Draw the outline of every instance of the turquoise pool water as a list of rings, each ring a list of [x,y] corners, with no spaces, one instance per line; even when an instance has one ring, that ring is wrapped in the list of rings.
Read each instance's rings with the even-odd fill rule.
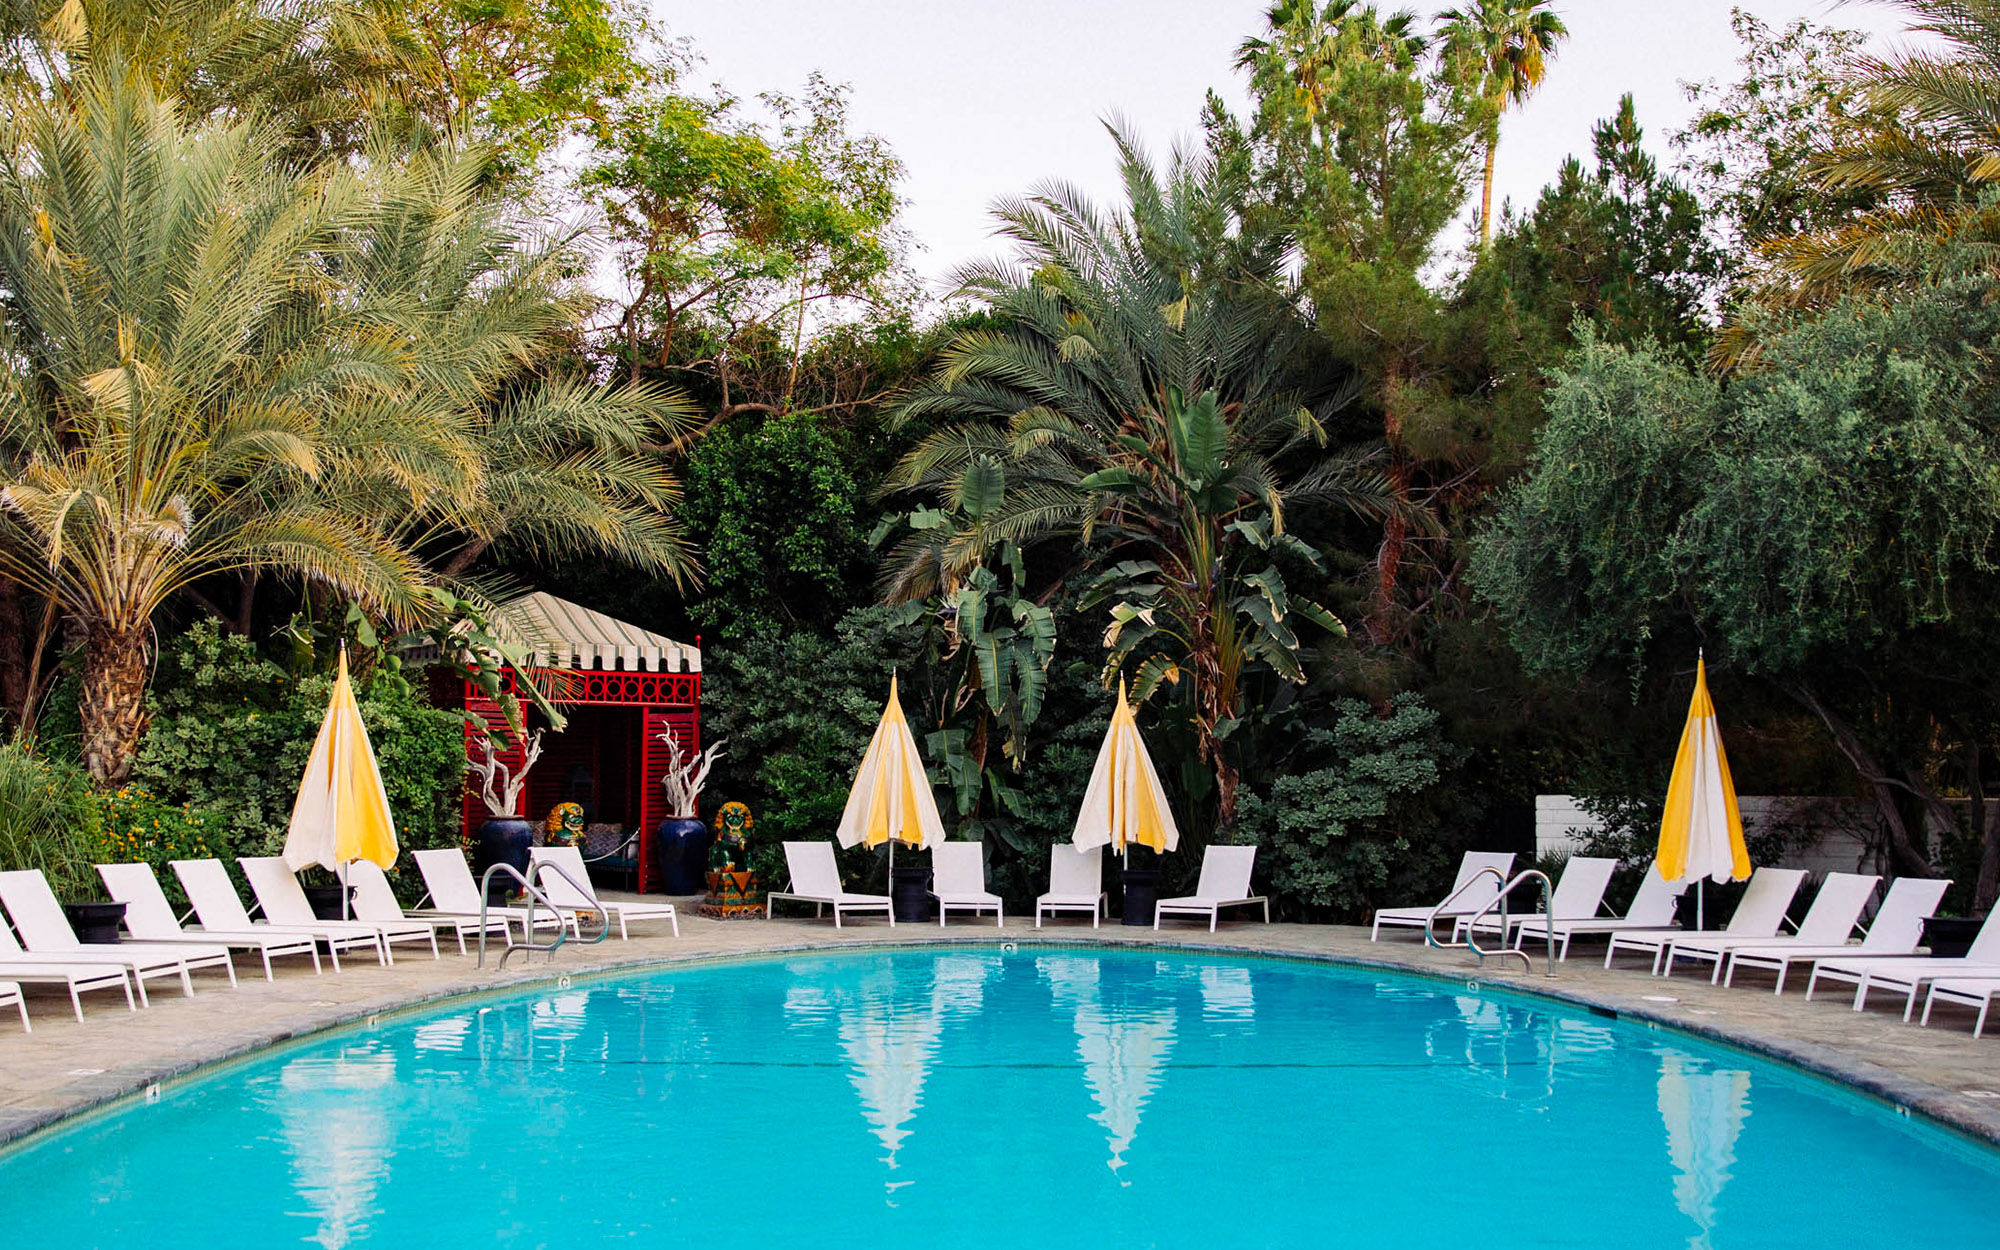
[[[0,1245],[27,1247],[563,1247],[756,1244],[796,1247],[1358,1247],[1397,1244],[1502,1247],[1961,1247],[1994,1244],[2000,1171],[1992,1154],[1779,1066],[1589,1014],[1397,975],[1293,963],[1109,951],[955,949],[835,955],[667,970],[525,996],[468,1002],[277,1050],[0,1154]]]

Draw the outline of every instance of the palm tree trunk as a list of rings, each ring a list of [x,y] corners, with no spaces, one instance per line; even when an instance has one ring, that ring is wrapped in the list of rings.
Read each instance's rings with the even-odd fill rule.
[[[0,576],[0,724],[10,714],[18,725],[29,701],[27,640],[31,635],[24,598],[17,583]]]
[[[1490,247],[1492,235],[1492,202],[1498,134],[1496,125],[1495,131],[1489,136],[1485,151],[1480,220],[1482,254]]]
[[[84,762],[96,783],[107,789],[116,788],[129,779],[148,720],[145,703],[148,668],[148,623],[142,620],[134,624],[91,623],[87,632],[86,657],[80,685],[79,706]]]
[[[1391,631],[1390,616],[1395,602],[1401,562],[1409,537],[1408,522],[1401,508],[1409,504],[1411,468],[1401,437],[1400,386],[1403,370],[1400,362],[1391,362],[1383,387],[1384,417],[1384,438],[1388,453],[1387,475],[1392,495],[1399,507],[1385,522],[1382,543],[1378,552],[1376,600],[1368,631],[1377,643],[1386,642]]]

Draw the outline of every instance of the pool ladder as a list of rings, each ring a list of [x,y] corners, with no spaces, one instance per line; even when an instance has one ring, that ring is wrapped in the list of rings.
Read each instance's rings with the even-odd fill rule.
[[[1508,900],[1513,888],[1530,880],[1540,882],[1542,897],[1542,914],[1552,916],[1552,883],[1546,874],[1536,869],[1526,869],[1507,879],[1497,868],[1486,867],[1479,870],[1432,910],[1426,921],[1425,940],[1428,946],[1439,949],[1460,948],[1470,949],[1483,963],[1487,958],[1513,956],[1523,958],[1525,971],[1532,972],[1532,959],[1524,949],[1507,947],[1506,940],[1509,929]],[[1465,921],[1465,940],[1439,939],[1434,930],[1435,923],[1460,896],[1488,875],[1502,882],[1497,895]],[[1478,924],[1497,910],[1500,916],[1501,947],[1490,949],[1480,946],[1477,940]],[[1554,978],[1554,950],[1553,927],[1552,923],[1546,927],[1547,950],[1546,977]]]
[[[484,967],[489,932],[487,911],[491,901],[491,883],[496,873],[503,873],[518,882],[524,891],[528,912],[523,922],[524,942],[515,942],[511,925],[505,926],[507,942],[495,968],[503,971],[508,958],[517,951],[540,952],[551,955],[568,940],[571,923],[537,884],[510,864],[502,862],[490,865],[480,879],[481,899],[478,967]],[[556,937],[550,944],[533,942],[535,926],[535,906],[538,901],[556,922]],[[592,893],[558,864],[543,862],[534,865],[530,871],[535,878],[546,872],[555,872],[587,899]],[[600,930],[587,944],[603,942],[609,935],[609,913],[601,904],[592,902],[600,923]]]

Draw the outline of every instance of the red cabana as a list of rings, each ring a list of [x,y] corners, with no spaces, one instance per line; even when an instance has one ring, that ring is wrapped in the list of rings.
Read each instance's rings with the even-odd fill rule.
[[[639,829],[639,888],[653,889],[660,873],[653,861],[652,831],[666,815],[661,780],[669,754],[660,734],[671,733],[686,753],[700,750],[701,650],[539,591],[500,605],[494,626],[525,650],[550,678],[568,723],[564,732],[544,735],[542,752],[528,779],[525,817],[538,823],[557,802],[574,801],[584,806],[587,824]],[[465,708],[497,724],[499,707],[467,682],[462,693]],[[488,816],[477,792],[469,789],[464,804],[467,836]],[[524,754],[518,746],[500,755],[510,768],[518,768]],[[467,726],[468,753],[479,730]],[[530,712],[530,728],[542,722],[538,714]]]

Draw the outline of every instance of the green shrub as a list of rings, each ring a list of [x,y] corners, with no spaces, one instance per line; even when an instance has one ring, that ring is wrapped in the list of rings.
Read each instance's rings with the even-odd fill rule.
[[[86,774],[79,766],[41,756],[16,743],[0,743],[0,870],[42,869],[58,896],[67,899],[97,897],[100,889],[89,856],[89,847],[97,835],[99,811]]]
[[[1266,849],[1263,865],[1280,900],[1316,913],[1351,919],[1388,901],[1387,895],[1419,897],[1423,886],[1448,872],[1461,847],[1433,826],[1420,835],[1408,801],[1438,784],[1453,753],[1438,730],[1438,716],[1418,695],[1408,692],[1394,696],[1385,715],[1358,700],[1340,700],[1332,728],[1309,731],[1300,758],[1329,758],[1327,765],[1276,779],[1268,799],[1246,794],[1238,834],[1253,834]]]
[[[150,697],[152,721],[133,774],[135,782],[170,806],[184,805],[204,818],[201,834],[212,853],[220,857],[276,854],[282,849],[297,789],[328,704],[332,679],[323,673],[298,678],[263,656],[249,639],[222,635],[212,623],[202,622],[173,641],[162,655]],[[464,776],[463,720],[460,713],[429,707],[420,693],[387,681],[374,685],[357,683],[357,698],[381,771],[404,850],[458,844]]]

